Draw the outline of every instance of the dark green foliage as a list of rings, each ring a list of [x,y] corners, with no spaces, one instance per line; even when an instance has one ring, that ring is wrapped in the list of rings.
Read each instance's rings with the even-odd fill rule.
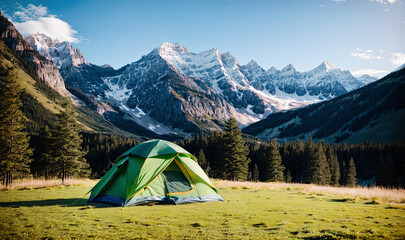
[[[79,133],[80,129],[76,120],[76,114],[70,102],[66,102],[64,105],[64,110],[57,115],[57,122],[55,127],[52,131],[52,137],[54,141],[52,153],[55,159],[55,165],[54,167],[57,173],[61,175],[63,185],[68,176],[72,175],[81,176],[87,176],[88,172],[88,165],[85,158],[86,152],[82,150],[81,144],[82,142],[82,138]]]
[[[292,182],[292,176],[290,172],[291,171],[287,171],[286,178],[285,177],[285,182],[290,183]]]
[[[252,180],[255,181],[259,181],[259,170],[257,164],[254,164],[254,166],[252,174]]]
[[[276,139],[273,139],[270,143],[269,147],[263,152],[265,152],[262,167],[262,181],[279,181],[281,182],[285,180],[284,178],[284,174],[283,172],[285,168],[282,164],[282,161],[278,145]]]
[[[32,95],[25,93],[27,92],[22,92],[20,97],[23,104],[21,110],[30,121],[27,121],[26,126],[27,124],[27,131],[31,134],[37,134],[40,130],[40,129],[46,127],[44,126],[54,127],[56,123],[56,115],[51,112],[47,109],[43,107],[43,105],[36,100]]]
[[[193,138],[175,142],[179,145],[185,148],[190,152],[197,155],[201,148],[211,170],[210,173],[210,177],[237,180],[246,180],[248,176],[248,166],[249,160],[247,157],[249,150],[242,138],[241,133],[235,120],[236,119],[232,119],[227,122],[227,126],[224,133],[218,132],[212,132],[208,134],[202,133],[196,134]]]
[[[221,152],[220,158],[222,159],[223,163],[221,171],[223,175],[222,177],[226,179],[233,180],[246,180],[248,173],[248,161],[247,156],[249,152],[248,148],[241,136],[241,132],[238,127],[236,119],[232,118],[225,123],[225,127],[220,144]]]
[[[331,146],[326,146],[326,157],[329,165],[330,173],[330,185],[335,186],[336,186],[339,184],[340,176],[340,167],[339,163],[338,158],[335,152]]]
[[[402,157],[405,150],[405,143],[384,144],[376,143],[342,144],[332,145],[319,141],[314,143],[310,137],[305,143],[300,138],[295,142],[283,142],[279,147],[282,163],[285,167],[284,173],[285,177],[285,181],[300,183],[308,182],[309,183],[336,185],[345,185],[346,167],[352,157],[359,184],[368,186],[373,183],[384,186],[405,186],[405,162]],[[211,168],[211,177],[219,178],[223,178],[222,173],[216,169],[221,169],[221,162],[217,157],[221,155],[221,151],[218,147],[221,140],[221,134],[218,132],[212,132],[208,134],[199,133],[192,138],[176,142],[190,152],[196,154],[202,149]],[[243,136],[249,147],[249,153],[248,158],[251,159],[249,166],[249,180],[254,180],[255,173],[259,173],[259,180],[265,181],[265,156],[269,155],[270,147],[270,143],[248,136]],[[319,172],[319,176],[315,176],[311,171]],[[311,164],[307,163],[309,158]],[[308,176],[312,176],[307,180]]]
[[[0,66],[0,134],[0,173],[3,177],[3,181],[6,186],[12,185],[13,177],[14,174],[18,174],[29,173],[29,164],[31,160],[32,150],[29,146],[29,138],[24,130],[25,128],[25,118],[21,110],[20,111],[21,103],[20,96],[21,90],[15,80],[15,76],[12,74],[14,66],[9,69]]]
[[[34,175],[36,177],[44,176],[46,180],[56,175],[55,169],[56,159],[54,156],[55,146],[55,140],[52,135],[52,133],[48,126],[45,126],[40,132],[38,138],[38,145],[35,149],[33,158],[35,159],[31,164],[31,171]]]
[[[376,181],[378,185],[382,185],[390,187],[396,186],[397,185],[397,181],[392,159],[391,155],[386,157],[380,156],[380,159],[378,165]]]
[[[220,151],[219,146],[221,139],[221,132],[212,132],[208,134],[201,132],[201,133],[194,135],[193,138],[175,142],[179,145],[187,149],[191,153],[192,153],[197,157],[200,149],[203,151],[208,164],[210,167],[210,177],[220,178],[221,172],[216,169],[221,169],[221,160],[218,156],[220,155]]]
[[[83,133],[83,139],[82,148],[86,150],[87,154],[86,159],[90,166],[92,172],[91,176],[95,178],[99,178],[103,176],[111,167],[117,157],[130,148],[140,143],[139,139],[135,139],[127,137],[89,133]]]
[[[324,148],[324,144],[321,140],[317,143],[313,143],[311,136],[305,144],[304,157],[304,177],[303,179],[304,183],[313,183],[322,185],[329,184],[331,178],[331,174],[329,169],[329,165],[326,157]]]
[[[281,147],[280,150],[282,156],[283,164],[290,173],[292,178],[292,181],[301,183],[303,182],[304,174],[304,163],[305,165],[304,158],[304,144],[302,140],[298,139],[295,143],[293,142],[284,142]]]
[[[199,164],[206,174],[209,176],[209,172],[211,171],[209,164],[202,149],[200,149],[199,153],[198,151],[197,159]]]
[[[348,162],[345,165],[344,163],[345,169],[344,167],[345,174],[344,172],[343,178],[342,185],[349,186],[355,186],[356,184],[356,175],[357,177],[356,169],[353,158],[350,158]]]

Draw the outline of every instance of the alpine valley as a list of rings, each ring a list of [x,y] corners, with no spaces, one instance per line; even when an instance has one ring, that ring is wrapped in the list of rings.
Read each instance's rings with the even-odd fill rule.
[[[376,79],[366,75],[359,78],[353,77],[351,73],[335,67],[325,61],[314,69],[306,72],[299,72],[290,64],[280,70],[273,68],[265,70],[253,60],[246,65],[240,65],[230,52],[221,54],[218,48],[199,53],[193,53],[179,43],[173,44],[166,42],[139,60],[116,70],[108,65],[97,66],[88,62],[77,48],[66,42],[59,42],[39,33],[25,37],[25,41],[47,59],[54,62],[63,78],[71,93],[81,92],[92,99],[91,107],[107,120],[119,128],[137,135],[143,135],[133,130],[133,125],[144,127],[143,134],[174,135],[185,136],[195,132],[221,129],[223,121],[234,116],[242,126],[256,122],[274,113],[304,106],[336,97],[368,84]]]

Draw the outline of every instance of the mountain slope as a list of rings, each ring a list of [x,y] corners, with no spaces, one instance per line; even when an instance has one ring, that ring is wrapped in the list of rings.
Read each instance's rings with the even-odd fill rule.
[[[61,104],[62,96],[57,92],[36,78],[36,69],[33,69],[29,62],[23,59],[15,52],[8,48],[8,46],[0,39],[0,68],[12,74],[23,91],[21,98],[23,103],[22,109],[28,120],[27,124],[28,128],[28,132],[34,133],[46,125],[53,125],[55,122],[55,114],[59,113],[62,109]],[[128,135],[135,137],[135,136],[121,130],[113,125],[97,114],[95,114],[86,107],[77,107],[78,115],[78,119],[84,131],[97,132],[101,132],[109,134]]]
[[[260,120],[272,113],[305,106],[317,102],[335,97],[362,86],[374,79],[365,77],[356,80],[348,71],[342,71],[325,62],[313,70],[303,73],[297,72],[291,64],[279,71],[272,67],[266,71],[253,61],[244,66],[239,65],[235,57],[228,53],[221,54],[217,48],[196,54],[179,44],[164,43],[139,60],[117,70],[107,67],[98,67],[87,62],[80,51],[66,42],[57,42],[39,33],[25,38],[30,44],[47,58],[56,63],[67,84],[76,88],[104,103],[125,112],[132,121],[158,134],[184,134],[207,130],[220,129],[224,120],[234,116],[243,126]],[[107,109],[99,108],[98,112],[107,119],[119,124],[119,119]]]
[[[271,115],[266,118],[243,129],[243,133],[254,135],[264,139],[277,138],[291,140],[308,137],[310,135],[316,139],[323,139],[329,142],[352,142],[375,141],[388,142],[401,141],[405,140],[405,102],[405,69],[403,69],[392,73],[380,80],[331,100],[319,103],[300,109]]]
[[[98,95],[102,95],[103,92],[107,90],[101,77],[113,75],[117,72],[113,68],[107,65],[101,67],[88,63],[78,48],[74,48],[69,42],[62,42],[53,39],[43,34],[38,33],[25,37],[25,40],[36,50],[47,59],[53,61],[58,68],[66,84],[94,96]]]

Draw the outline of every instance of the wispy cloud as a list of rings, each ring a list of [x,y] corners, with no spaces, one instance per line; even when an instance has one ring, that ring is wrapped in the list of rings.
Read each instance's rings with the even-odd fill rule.
[[[397,66],[405,63],[405,54],[403,53],[397,52],[395,52],[391,54],[391,58],[389,60],[393,65],[397,65]]]
[[[360,70],[350,71],[352,74],[352,75],[356,77],[362,76],[366,74],[367,75],[376,77],[380,77],[385,74],[388,73],[387,71],[375,69],[358,69]]]
[[[27,35],[37,33],[42,33],[54,39],[61,41],[75,42],[79,42],[79,39],[75,36],[77,33],[68,23],[56,17],[58,16],[48,14],[48,10],[47,7],[41,5],[37,6],[33,4],[29,4],[25,8],[21,6],[19,7],[18,11],[14,12],[14,17],[15,19],[14,24],[19,31],[24,35]]]
[[[47,8],[41,5],[37,6],[36,6],[33,4],[27,4],[29,5],[25,8],[21,6],[19,6],[19,10],[15,12],[14,11],[14,16],[18,18],[21,22],[22,21],[34,20],[44,16],[47,15]]]
[[[388,3],[391,4],[393,4],[397,2],[397,0],[369,0],[372,2],[376,2],[381,4],[385,4],[384,5]]]
[[[355,57],[358,57],[362,59],[371,60],[381,60],[382,58],[382,56],[375,54],[376,53],[372,50],[364,50],[360,48],[356,48],[358,49],[353,50],[350,54]]]
[[[379,3],[383,5],[385,5],[389,3],[389,4],[393,4],[399,1],[397,0],[369,0],[370,2],[374,2]],[[342,2],[346,2],[346,0],[333,0],[333,2],[338,3]]]

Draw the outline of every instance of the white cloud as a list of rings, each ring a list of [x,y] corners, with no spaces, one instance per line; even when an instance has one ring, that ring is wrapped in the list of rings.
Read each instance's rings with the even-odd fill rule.
[[[79,42],[79,39],[74,35],[78,33],[66,22],[58,18],[54,15],[49,15],[47,7],[41,5],[37,6],[30,4],[25,8],[20,6],[18,11],[14,12],[14,16],[19,21],[15,21],[14,24],[21,34],[26,35],[37,33],[42,33],[54,39],[61,41],[75,42]]]
[[[350,53],[350,54],[355,57],[358,57],[362,59],[371,60],[380,60],[383,58],[380,56],[375,54],[373,50],[365,50],[358,48],[354,50]]]
[[[19,11],[14,12],[14,16],[18,18],[19,18],[20,21],[24,21],[37,19],[46,15],[47,15],[47,8],[41,5],[37,6],[36,6],[33,4],[28,4],[27,8],[25,8],[21,6],[19,7]]]
[[[394,65],[400,65],[405,63],[405,54],[403,53],[397,52],[395,52],[391,54],[391,57],[389,61]]]
[[[360,70],[350,71],[351,72],[353,76],[358,77],[366,74],[370,76],[379,77],[380,77],[388,72],[387,71],[375,69],[358,69]]]

